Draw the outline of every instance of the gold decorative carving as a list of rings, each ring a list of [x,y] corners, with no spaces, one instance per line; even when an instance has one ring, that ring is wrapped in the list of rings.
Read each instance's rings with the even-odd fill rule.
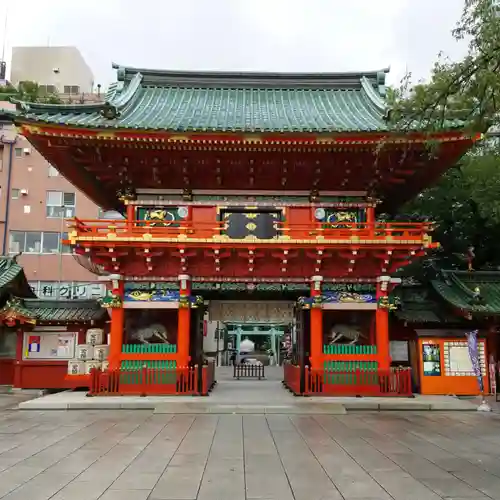
[[[186,142],[190,141],[190,138],[188,136],[176,135],[174,136],[172,136],[167,139],[167,142]]]

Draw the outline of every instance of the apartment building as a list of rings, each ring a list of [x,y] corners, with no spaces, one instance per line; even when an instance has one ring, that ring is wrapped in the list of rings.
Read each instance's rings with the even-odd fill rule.
[[[77,214],[82,218],[97,218],[106,215],[94,204],[58,173],[31,145],[25,138],[19,135],[9,123],[0,121],[0,243],[3,255],[21,254],[18,260],[23,266],[28,280],[40,298],[70,298],[74,299],[95,298],[103,294],[104,286],[97,276],[81,265],[66,247],[61,244],[61,238],[67,231],[67,219]],[[54,85],[52,67],[59,65],[60,89],[70,86],[82,89],[85,83],[91,91],[92,73],[77,50],[72,48],[64,53],[79,55],[74,60],[57,58],[53,56],[47,58],[46,62],[38,61],[38,68],[47,67],[48,71],[35,71],[31,67],[21,70],[29,59],[25,51],[15,47],[12,59],[12,73],[18,82],[29,80],[47,86]],[[40,58],[52,52],[45,46],[38,53]],[[13,106],[9,103],[0,103],[0,108]],[[29,52],[36,53],[38,48],[28,47]],[[59,55],[61,48],[55,47],[54,52]]]

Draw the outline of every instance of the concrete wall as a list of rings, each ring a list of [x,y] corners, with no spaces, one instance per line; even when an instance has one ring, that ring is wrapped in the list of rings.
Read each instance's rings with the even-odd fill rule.
[[[76,47],[13,47],[12,51],[11,74],[11,82],[16,86],[23,81],[33,81],[41,85],[54,85],[62,94],[65,86],[78,86],[81,93],[93,93],[94,77],[92,71]]]

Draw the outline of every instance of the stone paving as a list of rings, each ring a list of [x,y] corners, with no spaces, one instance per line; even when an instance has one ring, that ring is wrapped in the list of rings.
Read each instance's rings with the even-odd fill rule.
[[[122,411],[58,411],[0,411],[0,498],[11,500],[266,500],[431,500],[500,499],[500,415],[471,412],[440,413],[434,412],[408,412],[364,413],[341,415],[177,415],[155,414],[151,411]]]

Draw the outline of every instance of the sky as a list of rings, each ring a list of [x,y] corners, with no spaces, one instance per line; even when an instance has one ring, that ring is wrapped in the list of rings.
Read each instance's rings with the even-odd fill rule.
[[[78,3],[65,0],[0,0],[0,41],[6,40],[5,60],[9,61],[12,46],[53,45],[73,45],[78,47],[94,73],[96,82],[106,87],[115,77],[110,63],[146,68],[192,70],[246,70],[302,72],[311,71],[323,72],[372,70],[392,67],[388,83],[397,84],[408,69],[416,80],[426,78],[439,52],[457,58],[464,54],[466,47],[454,41],[450,33],[461,14],[464,0],[138,0],[86,0]],[[8,8],[6,34],[3,25]]]

